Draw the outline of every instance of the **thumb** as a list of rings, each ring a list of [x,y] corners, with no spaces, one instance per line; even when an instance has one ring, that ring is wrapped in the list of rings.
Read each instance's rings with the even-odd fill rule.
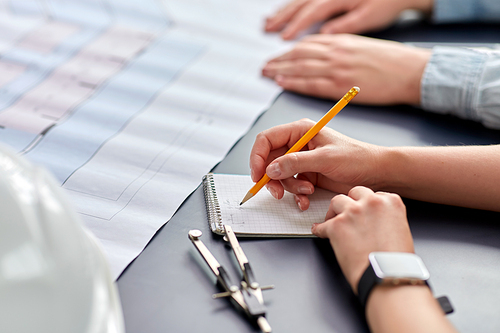
[[[317,172],[321,173],[325,166],[325,160],[321,158],[319,150],[313,150],[311,151],[303,151],[287,154],[275,159],[274,161],[267,166],[266,172],[269,177],[273,179],[284,179],[292,177],[298,173],[313,172]]]
[[[320,238],[328,238],[328,234],[327,230],[328,222],[324,222],[322,223],[314,223],[311,230],[314,235]]]

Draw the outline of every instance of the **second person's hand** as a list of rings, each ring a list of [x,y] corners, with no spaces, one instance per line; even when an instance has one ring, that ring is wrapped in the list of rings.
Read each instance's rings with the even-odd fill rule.
[[[341,98],[345,92],[355,85],[360,87],[363,92],[356,97],[355,103],[386,105],[391,104],[403,104],[420,105],[420,87],[422,75],[431,55],[431,50],[409,46],[401,43],[353,35],[340,34],[342,35],[315,35],[306,37],[290,51],[269,61],[262,70],[263,75],[272,78],[284,89],[307,95],[335,100]]]

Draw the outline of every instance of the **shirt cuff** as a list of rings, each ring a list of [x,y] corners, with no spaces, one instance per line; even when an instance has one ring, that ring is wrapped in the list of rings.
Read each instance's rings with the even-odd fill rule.
[[[500,2],[497,0],[434,0],[432,19],[433,23],[450,23],[469,22],[473,21],[494,22],[500,20]]]
[[[473,7],[470,1],[464,1],[442,0],[434,0],[433,12],[432,17],[433,22],[437,23],[458,22],[470,20],[473,18]]]
[[[477,113],[477,102],[479,86],[487,57],[485,53],[469,49],[463,48],[436,46],[433,50],[431,57],[424,71],[421,83],[421,106],[425,110],[443,114],[453,114],[459,117],[479,121],[481,120]]]

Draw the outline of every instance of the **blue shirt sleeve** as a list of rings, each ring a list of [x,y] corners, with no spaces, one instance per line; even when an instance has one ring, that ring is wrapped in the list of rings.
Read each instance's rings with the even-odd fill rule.
[[[462,118],[482,122],[486,127],[500,129],[500,51],[494,50],[481,50],[453,47],[437,46],[433,48],[431,57],[424,71],[421,83],[421,107],[426,110],[444,114],[452,114]]]
[[[473,22],[471,21],[480,22],[500,22],[500,0],[434,0],[432,19],[434,23]]]

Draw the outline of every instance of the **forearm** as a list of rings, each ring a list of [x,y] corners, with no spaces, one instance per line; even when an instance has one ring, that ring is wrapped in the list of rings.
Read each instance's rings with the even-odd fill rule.
[[[366,312],[367,319],[372,333],[385,332],[383,333],[402,332],[414,333],[421,332],[429,333],[436,332],[444,333],[451,332],[457,332],[448,320],[427,286],[377,286],[372,291],[367,303]]]
[[[403,147],[385,148],[381,150],[381,160],[378,183],[378,190],[394,192],[408,198],[432,202],[487,210],[500,211],[500,146],[496,145],[486,146],[427,147]]]

